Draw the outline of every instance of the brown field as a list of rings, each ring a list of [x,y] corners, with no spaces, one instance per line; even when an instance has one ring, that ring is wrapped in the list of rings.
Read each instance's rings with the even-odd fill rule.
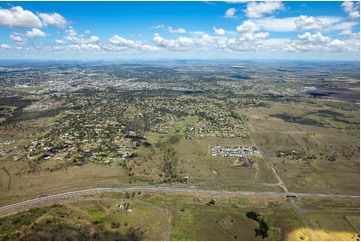
[[[355,124],[359,123],[359,113],[339,110],[323,109],[316,105],[306,105],[302,103],[295,104],[291,106],[287,104],[272,103],[271,108],[265,108],[247,109],[246,113],[250,116],[249,126],[254,135],[262,148],[271,160],[279,174],[286,184],[290,191],[350,194],[359,195],[359,127]],[[293,160],[289,157],[277,157],[277,151],[293,151],[302,151],[307,156],[315,156],[315,159],[305,159]],[[290,122],[274,115],[283,114],[295,117],[305,117],[302,119],[295,119],[296,122]],[[335,153],[337,158],[333,161],[327,159]],[[297,123],[298,122],[308,122],[309,119],[317,124]],[[344,155],[353,154],[349,157]],[[241,112],[245,110],[238,110]]]

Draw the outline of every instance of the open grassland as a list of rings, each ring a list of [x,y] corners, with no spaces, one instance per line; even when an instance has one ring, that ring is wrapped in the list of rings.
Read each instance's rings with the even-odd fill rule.
[[[288,202],[286,198],[267,198],[247,196],[231,197],[226,195],[186,194],[178,194],[158,193],[134,191],[132,192],[95,194],[77,198],[62,205],[54,205],[49,207],[39,208],[6,217],[0,219],[0,239],[5,240],[55,240],[59,239],[66,240],[162,240],[167,238],[173,240],[264,240],[255,236],[255,231],[258,227],[258,223],[245,215],[252,210],[260,215],[268,227],[266,240],[313,240],[312,236]],[[359,235],[359,213],[350,211],[344,212],[340,210],[343,206],[341,201],[337,210],[331,213],[327,211],[314,209],[305,213],[316,236],[321,240],[356,240]],[[313,199],[307,201],[310,206],[322,202],[322,200]]]
[[[282,104],[273,102],[270,108],[259,108],[247,109],[246,112],[250,117],[249,126],[259,144],[270,159],[278,172],[286,184],[290,191],[309,192],[321,192],[349,194],[359,194],[359,112],[344,111],[323,106],[317,103],[313,104],[302,102],[295,104]],[[293,151],[294,155],[289,154]]]

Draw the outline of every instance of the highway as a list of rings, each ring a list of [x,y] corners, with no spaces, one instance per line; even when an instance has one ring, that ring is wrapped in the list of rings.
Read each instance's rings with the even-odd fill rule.
[[[76,191],[61,193],[53,195],[48,195],[41,197],[24,201],[1,207],[0,208],[0,216],[4,216],[32,208],[50,205],[63,202],[76,197],[99,193],[114,192],[137,191],[162,192],[169,193],[186,193],[195,194],[218,195],[241,196],[259,196],[282,197],[290,196],[305,197],[313,197],[336,198],[340,198],[359,199],[359,196],[332,194],[315,194],[299,193],[265,192],[236,191],[227,191],[205,190],[194,188],[194,186],[185,187],[185,186],[180,187],[175,185],[171,186],[166,186],[149,185],[145,186],[136,186],[113,188],[99,188],[87,189]]]

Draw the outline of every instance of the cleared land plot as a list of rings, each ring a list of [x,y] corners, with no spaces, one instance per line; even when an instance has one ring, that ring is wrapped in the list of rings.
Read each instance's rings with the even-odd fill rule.
[[[243,145],[248,146],[253,145],[249,139],[245,140],[241,139],[224,139],[211,138],[207,139],[197,140],[180,139],[180,141],[174,145],[176,151],[178,155],[177,171],[189,177],[190,182],[217,182],[230,185],[231,186],[242,186],[242,184],[250,184],[257,185],[257,183],[277,183],[270,170],[266,166],[261,157],[255,156],[250,156],[256,163],[251,167],[235,167],[231,166],[239,159],[236,157],[211,157],[211,147],[215,145]]]

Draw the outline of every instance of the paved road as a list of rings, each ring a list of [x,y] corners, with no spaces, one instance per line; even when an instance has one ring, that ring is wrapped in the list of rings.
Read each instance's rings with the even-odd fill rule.
[[[76,197],[98,193],[114,192],[137,191],[151,191],[155,192],[178,193],[205,194],[210,195],[252,196],[260,196],[283,197],[288,196],[311,197],[338,198],[344,198],[359,199],[359,196],[346,195],[334,194],[318,194],[296,193],[265,192],[234,191],[222,191],[206,190],[198,189],[190,187],[164,186],[158,186],[154,185],[152,186],[135,186],[119,188],[98,188],[75,191],[46,196],[38,198],[28,200],[5,206],[0,207],[0,216],[4,216],[21,211],[36,207],[45,206],[57,203],[71,199]]]

